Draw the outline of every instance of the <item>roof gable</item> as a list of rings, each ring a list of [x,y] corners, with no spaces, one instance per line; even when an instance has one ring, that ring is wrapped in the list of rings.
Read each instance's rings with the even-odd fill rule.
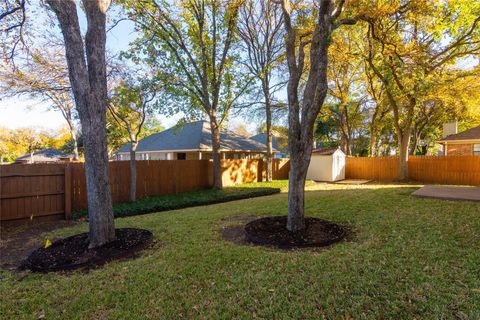
[[[30,153],[25,154],[15,159],[15,161],[25,161],[25,160],[29,161],[33,158],[33,161],[40,162],[57,161],[61,158],[68,158],[69,156],[56,149],[45,149],[33,153],[33,157]]]
[[[209,122],[203,120],[185,124],[182,126],[176,126],[159,133],[153,134],[139,141],[136,152],[170,151],[179,150],[212,150],[212,145],[211,132]],[[229,150],[248,151],[253,151],[264,152],[267,147],[263,144],[258,142],[244,137],[227,130],[221,130],[220,137],[221,149]],[[129,152],[130,143],[127,143],[118,150],[119,153]]]
[[[338,152],[344,155],[346,155],[338,148],[325,148],[323,149],[315,149],[312,151],[312,155],[332,155]]]

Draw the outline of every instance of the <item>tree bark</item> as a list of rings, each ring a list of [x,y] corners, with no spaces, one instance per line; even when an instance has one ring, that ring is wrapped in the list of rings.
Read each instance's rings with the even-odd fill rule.
[[[263,89],[265,101],[266,121],[266,137],[267,135],[266,143],[267,149],[266,162],[267,166],[266,173],[266,181],[269,182],[273,180],[273,168],[272,164],[273,160],[273,150],[272,141],[273,137],[272,130],[272,118],[271,105],[269,87],[269,83],[264,83]]]
[[[289,178],[288,209],[287,229],[290,231],[295,232],[299,231],[305,228],[304,209],[304,192],[306,177],[306,175],[310,161],[311,153],[313,146],[313,137],[302,142],[297,142],[291,150]]]
[[[370,133],[369,150],[369,154],[371,157],[376,156],[376,138],[374,130],[372,126],[370,128]]]
[[[136,187],[137,183],[136,166],[136,151],[138,144],[138,142],[131,139],[130,150],[130,184],[129,197],[129,201],[132,202],[136,200]]]
[[[68,124],[71,137],[71,140],[73,144],[73,151],[74,155],[73,160],[77,161],[79,159],[78,144],[77,138],[74,126],[71,118],[67,119],[67,121]]]
[[[76,2],[71,0],[46,0],[58,18],[64,39],[69,76],[84,136],[85,156],[85,165],[89,222],[89,248],[99,247],[115,239],[115,231],[108,172],[108,159],[106,131],[107,87],[105,54],[106,32],[106,12],[110,4],[110,0],[83,1],[88,24],[84,45],[81,33],[77,13]]]
[[[399,173],[399,179],[400,181],[404,181],[408,180],[409,176],[408,175],[408,164],[409,152],[410,132],[406,131],[403,135],[399,135],[399,154],[400,158]]]
[[[222,189],[223,185],[222,180],[221,164],[220,153],[220,129],[218,125],[215,117],[210,117],[211,134],[212,146],[213,172],[213,189]]]
[[[332,1],[326,0],[320,3],[316,25],[312,35],[310,47],[310,63],[308,76],[303,93],[302,103],[300,106],[299,91],[299,86],[304,67],[305,49],[306,44],[301,42],[297,50],[298,39],[295,28],[292,26],[290,14],[290,2],[283,2],[284,22],[287,34],[286,41],[286,53],[290,76],[287,89],[289,108],[289,136],[290,162],[288,208],[287,231],[296,232],[305,229],[304,210],[304,191],[306,175],[311,156],[313,145],[313,129],[315,121],[326,97],[328,87],[327,82],[328,50],[331,33],[333,29],[331,10]]]

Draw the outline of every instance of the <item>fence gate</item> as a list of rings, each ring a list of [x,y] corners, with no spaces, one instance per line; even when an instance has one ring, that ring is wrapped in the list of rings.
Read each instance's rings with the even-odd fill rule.
[[[63,217],[67,219],[71,217],[71,169],[69,165],[61,164],[20,164],[16,165],[0,165],[0,221],[6,221],[24,219],[31,219],[49,217]]]

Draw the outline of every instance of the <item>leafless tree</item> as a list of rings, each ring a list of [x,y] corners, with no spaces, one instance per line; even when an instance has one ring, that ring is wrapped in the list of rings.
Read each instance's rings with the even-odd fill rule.
[[[13,67],[13,63],[6,63],[0,66],[0,95],[9,97],[11,96],[26,95],[41,99],[51,103],[52,108],[61,112],[68,125],[74,148],[74,159],[78,161],[79,153],[78,155],[77,135],[74,120],[75,108],[75,104],[71,90],[65,58],[63,52],[54,46],[53,48],[45,48],[41,50],[30,48],[27,60],[22,58],[22,62]]]
[[[275,69],[279,64],[284,52],[283,41],[283,17],[281,9],[273,0],[262,0],[258,1],[250,0],[240,9],[240,14],[238,30],[239,35],[242,40],[245,53],[245,60],[244,64],[248,70],[250,74],[260,82],[263,95],[265,116],[266,122],[267,170],[266,181],[272,181],[272,160],[273,156],[272,139],[272,96],[276,87],[278,87],[278,83],[274,83],[272,78],[274,74]]]
[[[13,60],[17,47],[24,42],[23,35],[27,17],[26,12],[26,0],[2,0],[0,6],[0,47],[2,51],[3,59]]]

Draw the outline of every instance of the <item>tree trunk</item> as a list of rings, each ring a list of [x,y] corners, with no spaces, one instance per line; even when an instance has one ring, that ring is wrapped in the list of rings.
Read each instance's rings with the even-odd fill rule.
[[[68,124],[71,137],[71,140],[73,144],[73,151],[74,155],[73,160],[77,161],[79,159],[78,144],[75,129],[72,122],[72,119],[67,119],[67,122]]]
[[[220,160],[220,129],[217,123],[215,118],[210,117],[211,134],[212,146],[213,172],[213,189],[222,189],[223,185],[222,184],[221,161]]]
[[[412,139],[412,143],[411,147],[409,151],[409,155],[415,155],[415,153],[419,143],[419,138],[420,136],[418,131],[416,127],[417,126],[414,126]]]
[[[73,160],[77,161],[78,160],[79,160],[78,142],[77,139],[76,134],[73,130],[73,132],[71,132],[71,138],[73,145],[73,149],[74,155]]]
[[[266,173],[266,181],[269,182],[273,180],[273,168],[272,164],[273,160],[273,151],[272,140],[273,136],[272,131],[272,118],[271,105],[269,89],[269,84],[265,82],[263,88],[265,101],[266,121],[266,137],[267,135],[266,143],[267,149],[266,162],[267,166]]]
[[[310,162],[310,156],[312,149],[312,141],[307,141],[308,145],[303,144],[301,148],[296,147],[291,149],[290,161],[289,182],[288,205],[288,212],[287,229],[292,232],[296,232],[305,228],[304,211],[304,192],[307,169]]]
[[[84,126],[85,165],[87,188],[87,194],[89,221],[90,230],[89,235],[89,247],[92,248],[102,245],[115,239],[115,233],[111,195],[109,186],[108,163],[108,155],[106,143],[105,114],[98,116],[96,123],[91,126],[88,125]]]
[[[400,181],[404,181],[408,180],[408,164],[409,150],[410,134],[408,131],[404,134],[399,136],[401,137],[398,142],[399,144],[399,154],[400,158],[399,175],[399,179]]]
[[[283,1],[284,23],[287,33],[285,40],[286,44],[286,54],[290,77],[287,88],[289,109],[289,137],[290,161],[288,207],[287,231],[296,232],[305,228],[304,209],[304,191],[306,175],[310,161],[313,144],[313,128],[317,117],[326,97],[328,88],[327,84],[328,50],[332,29],[330,12],[332,1],[320,1],[317,23],[313,32],[309,52],[309,67],[308,78],[304,85],[302,102],[300,105],[299,92],[299,86],[304,67],[305,50],[303,41],[298,47],[298,38],[290,20],[290,8]]]
[[[345,136],[345,153],[348,157],[349,156],[351,155],[351,142],[350,137],[347,136],[349,135]]]
[[[85,165],[89,222],[89,248],[99,247],[115,239],[115,231],[108,172],[108,158],[106,132],[107,86],[105,53],[106,35],[106,12],[110,4],[110,0],[83,1],[88,26],[84,44],[80,29],[75,1],[53,0],[47,0],[48,5],[52,8],[58,18],[64,39],[70,81],[84,135],[85,157]]]
[[[373,157],[374,156],[376,155],[376,140],[375,133],[371,127],[370,135],[369,148],[369,155]]]
[[[136,150],[138,145],[138,141],[131,141],[130,154],[130,184],[129,197],[129,201],[132,202],[136,200],[136,188],[137,182],[136,184],[137,179],[136,170]]]

